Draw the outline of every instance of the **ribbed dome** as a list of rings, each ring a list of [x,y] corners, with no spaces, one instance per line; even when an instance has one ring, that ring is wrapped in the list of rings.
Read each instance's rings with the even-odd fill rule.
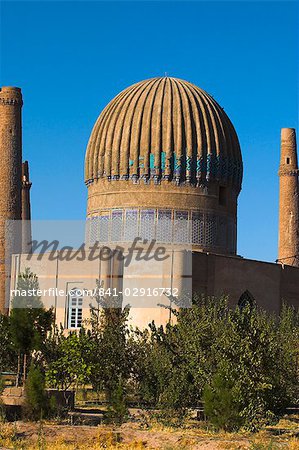
[[[205,183],[211,180],[218,180],[223,183],[232,185],[239,191],[241,187],[242,177],[242,158],[237,135],[231,122],[225,112],[209,94],[191,83],[175,78],[163,77],[142,81],[127,88],[114,98],[101,113],[94,127],[87,147],[85,167],[85,180],[88,185],[95,180],[104,177],[111,179],[142,179],[166,180],[196,185]]]

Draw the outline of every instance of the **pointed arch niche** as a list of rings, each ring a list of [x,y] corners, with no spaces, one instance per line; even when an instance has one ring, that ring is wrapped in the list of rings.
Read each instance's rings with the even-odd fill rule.
[[[240,297],[238,301],[238,305],[241,309],[247,306],[248,304],[250,307],[254,307],[256,303],[254,296],[253,296],[249,290],[245,290]]]

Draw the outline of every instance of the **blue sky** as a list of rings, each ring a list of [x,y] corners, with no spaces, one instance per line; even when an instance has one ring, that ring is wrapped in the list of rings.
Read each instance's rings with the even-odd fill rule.
[[[133,83],[150,77],[167,75],[187,79],[212,94],[229,115],[236,128],[242,148],[244,163],[243,189],[239,199],[238,253],[248,258],[275,261],[277,252],[278,189],[279,140],[281,127],[298,127],[298,30],[298,5],[294,2],[123,2],[22,2],[1,2],[1,85],[14,85],[22,88],[24,97],[23,120],[23,147],[24,159],[29,159],[32,182],[32,211],[34,219],[84,219],[86,210],[86,189],[83,178],[85,148],[93,125],[102,108],[121,90]]]

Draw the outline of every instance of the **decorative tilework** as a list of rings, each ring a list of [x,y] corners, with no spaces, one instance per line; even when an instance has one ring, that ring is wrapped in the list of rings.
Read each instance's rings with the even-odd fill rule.
[[[151,240],[155,238],[155,226],[156,212],[153,208],[153,210],[140,210],[139,232],[140,237],[143,239]]]
[[[170,243],[173,241],[172,232],[173,227],[172,212],[171,210],[158,210],[157,213],[156,237],[157,242],[162,243]]]
[[[116,209],[114,210],[106,211],[103,215],[89,219],[86,225],[86,235],[88,243],[92,243],[97,240],[102,243],[117,242],[132,242],[137,237],[150,240],[155,238],[158,243],[189,244],[197,245],[205,249],[225,249],[231,253],[235,253],[236,241],[236,224],[234,219],[216,215],[216,214],[199,211],[188,212],[187,210],[125,209]]]

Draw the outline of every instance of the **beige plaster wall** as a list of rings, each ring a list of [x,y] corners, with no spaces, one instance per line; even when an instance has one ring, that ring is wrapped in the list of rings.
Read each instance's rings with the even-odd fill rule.
[[[299,308],[299,268],[245,259],[238,257],[231,257],[200,252],[192,252],[192,269],[187,269],[188,264],[177,251],[173,256],[158,264],[145,262],[135,263],[123,268],[123,278],[117,285],[123,289],[128,288],[142,288],[177,287],[181,290],[192,273],[192,291],[212,296],[228,295],[231,306],[237,304],[241,295],[247,290],[252,294],[259,306],[270,312],[279,313],[283,300],[288,304]],[[79,262],[72,264],[65,262],[49,261],[49,259],[37,260],[37,256],[33,255],[31,261],[26,260],[26,255],[14,255],[12,262],[11,288],[15,289],[18,274],[28,267],[38,276],[41,290],[54,287],[65,292],[75,287],[89,289],[95,289],[96,279],[105,277],[105,283],[107,287],[115,285],[115,280],[110,276],[107,264],[99,264],[99,260]],[[169,310],[158,305],[169,305],[169,299],[163,296],[144,301],[139,298],[125,298],[124,303],[133,305],[130,312],[130,324],[143,328],[154,319],[157,324],[166,324],[169,319]],[[56,323],[67,327],[67,296],[61,297],[45,296],[43,300],[46,307],[56,306]],[[89,305],[91,298],[84,298],[83,319],[89,318]]]

